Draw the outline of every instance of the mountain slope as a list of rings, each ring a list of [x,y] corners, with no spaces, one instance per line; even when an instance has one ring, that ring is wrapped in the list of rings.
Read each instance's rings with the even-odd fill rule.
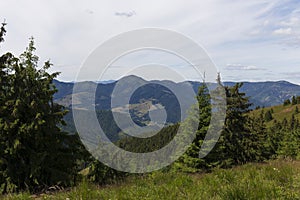
[[[283,104],[279,105],[263,108],[257,109],[250,112],[250,115],[259,116],[262,111],[265,113],[269,111],[271,112],[271,115],[273,119],[267,122],[267,126],[272,125],[275,120],[279,122],[281,122],[285,119],[289,121],[291,120],[294,115],[294,118],[299,120],[300,122],[300,104],[292,105],[281,105]]]
[[[244,82],[243,86],[241,89],[241,91],[246,93],[247,96],[250,96],[250,100],[254,105],[255,106],[265,107],[272,106],[280,104],[282,104],[284,100],[289,99],[293,96],[299,96],[300,94],[300,86],[295,84],[290,83],[286,81],[278,81],[274,82],[269,81],[265,82]],[[232,82],[225,82],[225,86],[226,85],[230,86],[236,84]]]
[[[267,81],[269,82],[245,82],[241,90],[241,91],[246,93],[247,96],[250,96],[250,102],[254,103],[253,107],[259,106],[261,107],[265,106],[265,107],[277,105],[283,103],[283,101],[294,96],[300,95],[300,86],[285,81],[281,81],[273,82]],[[158,101],[164,100],[170,102],[174,102],[174,95],[173,95],[163,87],[159,86],[160,82],[161,84],[176,88],[184,87],[185,82],[181,83],[176,83],[169,81],[146,81],[138,77],[134,76],[129,76],[123,78],[122,82],[124,86],[124,93],[126,93],[126,81],[146,84],[143,88],[143,90],[140,89],[139,92],[135,92],[133,97],[130,99],[134,103],[138,103],[142,99],[149,100],[150,97]],[[111,98],[112,92],[117,82],[111,82],[107,84],[90,82],[81,82],[80,85],[82,92],[89,92],[89,86],[92,84],[97,84],[96,97],[95,101],[96,109],[101,110],[109,110],[111,107]],[[72,90],[75,83],[66,83],[55,80],[54,83],[58,90],[58,91],[54,96],[55,101],[70,108],[71,104]],[[197,82],[188,82],[191,83],[195,92],[197,92],[198,88],[201,83]],[[224,85],[231,86],[235,84],[234,82],[224,82]],[[73,94],[75,98],[77,94]]]

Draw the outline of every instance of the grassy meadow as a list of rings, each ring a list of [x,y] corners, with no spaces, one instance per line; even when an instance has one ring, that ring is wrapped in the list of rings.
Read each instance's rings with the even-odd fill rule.
[[[265,114],[269,109],[271,111],[272,109],[272,114],[273,120],[266,122],[267,127],[268,126],[270,126],[273,124],[274,120],[274,119],[280,122],[284,120],[285,117],[287,120],[291,120],[291,119],[294,114],[295,119],[296,119],[300,120],[300,112],[298,113],[296,112],[296,108],[297,106],[299,110],[300,109],[300,105],[299,104],[295,105],[291,105],[278,105],[270,107],[257,109],[252,111],[250,114],[251,115],[258,116],[261,112],[263,110]]]
[[[28,193],[14,194],[1,197],[5,200],[22,199],[54,199],[69,200],[102,199],[195,199],[260,199],[300,199],[300,161],[277,160],[264,163],[251,163],[229,169],[214,169],[211,173],[201,174],[190,174],[166,172],[156,172],[142,176],[130,177],[122,182],[107,186],[99,186],[84,181],[76,187],[63,191],[47,194],[31,195]]]

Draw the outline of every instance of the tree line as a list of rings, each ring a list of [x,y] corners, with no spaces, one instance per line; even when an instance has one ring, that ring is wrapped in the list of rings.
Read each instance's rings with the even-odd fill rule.
[[[238,83],[232,87],[219,85],[225,89],[227,106],[225,123],[220,137],[217,143],[211,152],[205,158],[199,158],[199,152],[210,124],[212,108],[211,105],[211,98],[207,87],[204,82],[199,88],[197,97],[199,108],[199,115],[197,121],[199,120],[198,130],[195,139],[183,156],[182,156],[169,168],[173,170],[178,170],[188,172],[203,172],[212,170],[214,168],[226,168],[251,162],[262,162],[270,159],[285,158],[297,159],[300,155],[300,123],[294,113],[289,121],[285,118],[281,121],[273,118],[272,113],[274,112],[272,108],[267,110],[261,109],[259,113],[254,115],[250,108],[252,105],[245,93],[240,92],[240,88],[244,85],[242,83]],[[177,131],[179,124],[176,124],[163,129],[154,137],[141,140],[129,137],[117,142],[123,148],[135,152],[145,152],[154,151],[164,146],[173,138]],[[194,116],[189,116],[189,120],[196,121]],[[272,121],[270,126],[267,126],[266,123]]]
[[[286,99],[283,104],[285,106],[289,105],[293,105],[300,104],[300,96],[292,96],[292,98],[290,99]]]

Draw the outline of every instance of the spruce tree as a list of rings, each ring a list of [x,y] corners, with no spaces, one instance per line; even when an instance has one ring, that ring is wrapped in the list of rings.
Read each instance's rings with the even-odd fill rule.
[[[262,109],[260,113],[258,116],[252,115],[254,116],[249,117],[248,126],[250,133],[249,138],[245,138],[243,139],[247,141],[247,146],[245,146],[245,150],[248,154],[247,157],[247,161],[257,162],[258,161],[262,161],[271,157],[273,153],[272,152],[271,136],[269,135],[268,135],[266,126],[265,122],[266,122],[265,118],[266,118],[263,110]]]
[[[282,123],[279,122],[275,119],[270,127],[267,132],[268,136],[268,141],[269,147],[270,157],[274,158],[278,155],[277,154],[279,147],[280,142],[283,140],[283,135],[282,130],[283,128]]]
[[[294,114],[298,114],[299,112],[298,106],[296,106]]]
[[[292,105],[296,105],[297,104],[297,100],[295,96],[292,96],[292,103],[291,101]]]
[[[290,99],[288,99],[284,101],[283,105],[286,106],[291,104],[291,103]]]
[[[295,159],[298,155],[299,149],[300,149],[299,142],[299,122],[297,118],[296,118],[294,114],[292,114],[291,120],[287,120],[285,117],[282,122],[282,127],[279,133],[282,134],[281,139],[278,143],[278,148],[277,153],[279,157],[282,157],[287,158],[287,157]]]
[[[279,157],[296,159],[300,154],[300,146],[299,141],[300,137],[300,133],[299,129],[290,130],[284,129],[281,132],[282,136],[282,140],[279,142],[279,146],[277,152],[277,153]]]
[[[249,119],[247,114],[250,110],[251,103],[249,103],[249,97],[246,97],[245,93],[240,92],[240,88],[242,87],[243,83],[238,83],[231,87],[225,87],[226,91],[227,101],[227,108],[225,124],[221,139],[224,151],[224,155],[222,156],[224,160],[223,162],[227,165],[242,164],[248,161],[250,153],[247,151],[252,151],[249,149],[247,149],[247,144],[250,137],[251,138],[249,129],[247,125]]]
[[[56,90],[52,82],[59,73],[48,73],[47,70],[52,66],[48,60],[42,67],[38,67],[38,58],[34,53],[35,49],[33,39],[30,39],[29,45],[25,52],[18,58],[9,53],[4,54],[0,58],[0,96],[0,132],[1,136],[0,141],[0,179],[1,183],[0,188],[1,192],[11,192],[26,189],[33,191],[38,190],[44,187],[59,184],[64,185],[68,185],[73,181],[76,171],[74,144],[74,137],[62,132],[59,127],[60,124],[64,124],[63,118],[66,113],[63,107],[53,102],[53,96]],[[1,29],[0,36],[4,36],[5,28]]]
[[[205,136],[207,132],[210,123],[211,113],[211,108],[209,91],[205,82],[203,82],[199,87],[196,99],[197,98],[199,108],[199,116],[191,116],[190,115],[188,120],[193,120],[193,117],[195,117],[199,119],[199,123],[198,128],[196,135],[196,137],[184,155],[179,158],[175,165],[176,168],[182,171],[190,172],[194,172],[202,170],[208,168],[208,163],[203,159],[199,158],[199,152]]]
[[[212,149],[206,157],[204,157],[206,164],[209,168],[219,167],[223,167],[227,165],[223,160],[226,157],[225,152],[224,137],[222,137],[223,128],[224,124],[224,119],[227,112],[227,106],[226,108],[227,100],[225,87],[222,85],[220,73],[218,73],[216,81],[217,81],[217,83],[216,88],[212,89],[211,92],[212,100],[211,98],[213,116],[212,116],[211,120],[213,120],[209,125],[210,130],[212,135],[207,137],[206,140],[207,145],[206,145],[209,149],[207,150],[211,150],[209,146],[214,145],[213,149]],[[216,136],[219,135],[220,137]]]
[[[296,97],[297,103],[298,104],[300,104],[300,96],[298,96]]]
[[[272,120],[273,120],[272,112],[269,110],[265,113],[264,118],[266,122],[268,122]]]

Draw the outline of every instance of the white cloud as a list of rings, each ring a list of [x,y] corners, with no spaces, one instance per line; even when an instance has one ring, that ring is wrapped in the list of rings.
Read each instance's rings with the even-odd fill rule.
[[[54,65],[53,71],[62,71],[60,78],[64,80],[74,80],[78,69],[90,52],[103,42],[115,35],[130,30],[147,27],[155,27],[175,30],[188,36],[204,47],[220,69],[228,63],[251,63],[256,66],[268,66],[284,71],[286,66],[300,66],[299,56],[300,50],[293,47],[300,44],[295,38],[300,35],[299,14],[300,0],[258,0],[244,1],[222,0],[191,0],[187,2],[183,0],[166,0],[140,1],[136,0],[116,1],[102,1],[92,0],[87,2],[82,0],[68,1],[53,0],[51,1],[29,0],[22,2],[15,0],[1,2],[0,13],[0,22],[5,18],[8,24],[6,41],[0,48],[0,52],[11,51],[16,54],[20,54],[26,47],[30,36],[36,37],[37,53],[43,61],[50,58]],[[254,68],[249,66],[243,69],[255,72]],[[239,76],[239,69],[229,75]],[[283,51],[284,45],[288,45],[287,49]],[[74,66],[72,67],[58,67],[60,66]],[[117,18],[116,13],[119,13]]]
[[[291,17],[290,19],[280,22],[280,25],[285,26],[299,26],[300,24],[300,19],[297,17]]]
[[[292,33],[292,28],[288,27],[290,28],[280,28],[273,31],[273,34],[276,35],[291,35]]]
[[[259,68],[255,66],[251,65],[234,64],[233,64],[227,64],[225,68],[227,70],[262,70],[262,68]]]

